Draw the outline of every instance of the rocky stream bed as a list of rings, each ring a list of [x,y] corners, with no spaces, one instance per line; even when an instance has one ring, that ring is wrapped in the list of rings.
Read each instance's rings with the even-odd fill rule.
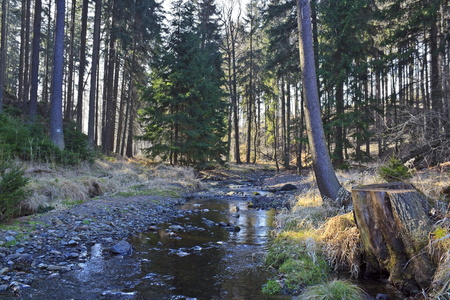
[[[104,266],[96,266],[96,259],[101,256],[102,261],[108,260],[111,264],[132,255],[133,247],[129,242],[130,238],[157,231],[163,223],[168,224],[164,231],[175,236],[177,231],[187,231],[185,225],[172,221],[185,219],[189,216],[209,212],[195,204],[197,200],[213,198],[238,199],[256,209],[281,208],[289,203],[289,192],[283,191],[276,193],[282,189],[274,183],[270,191],[250,191],[242,187],[254,186],[260,177],[247,181],[240,180],[223,182],[221,178],[209,178],[209,189],[180,199],[159,196],[103,197],[83,203],[62,211],[53,211],[43,214],[19,218],[13,221],[11,225],[0,231],[0,299],[119,299],[140,298],[136,292],[124,292],[125,288],[136,286],[140,282],[125,282],[120,286],[101,285],[87,278],[75,283],[70,278],[76,273],[78,277],[83,276],[84,268],[100,268],[94,272],[101,273]],[[238,232],[241,228],[231,222],[214,222],[203,217],[204,227],[211,226],[223,227],[227,232]],[[179,209],[185,202],[192,202],[194,206],[187,209]],[[183,296],[174,296],[169,299],[195,299]],[[55,290],[55,294],[50,295],[49,283]],[[237,220],[239,212],[233,212],[231,216]],[[127,272],[126,264],[122,262],[123,272]],[[74,285],[81,285],[74,289],[71,294],[69,290]],[[199,232],[206,229],[197,227]],[[267,198],[266,193],[272,195]],[[159,241],[157,246],[163,245]],[[114,273],[107,276],[116,276]]]

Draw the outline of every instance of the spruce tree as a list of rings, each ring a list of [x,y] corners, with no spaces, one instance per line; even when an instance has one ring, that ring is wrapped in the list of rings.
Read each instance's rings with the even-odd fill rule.
[[[201,168],[207,167],[214,162],[222,163],[226,150],[225,144],[222,139],[226,133],[225,119],[226,115],[224,95],[221,89],[223,77],[219,49],[218,24],[202,23],[202,16],[204,12],[201,5],[197,7],[190,1],[177,1],[173,7],[171,30],[167,44],[159,59],[152,78],[150,87],[146,88],[142,97],[146,102],[146,106],[141,112],[141,119],[145,127],[145,132],[141,139],[151,142],[151,146],[145,150],[152,157],[158,156],[164,160],[169,160],[172,164],[191,165]],[[213,20],[212,14],[208,20]]]

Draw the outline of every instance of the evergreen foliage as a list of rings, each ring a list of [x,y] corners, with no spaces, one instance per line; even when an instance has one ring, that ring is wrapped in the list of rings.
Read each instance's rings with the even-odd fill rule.
[[[21,203],[27,195],[28,193],[25,188],[29,181],[29,179],[24,176],[25,170],[21,167],[13,164],[9,162],[2,162],[0,165],[0,221],[4,221],[19,216],[21,211]]]
[[[388,182],[404,181],[412,177],[410,173],[408,168],[397,158],[394,155],[388,162],[387,164],[380,167],[378,171],[378,173],[382,178]]]
[[[25,122],[18,118],[17,119],[5,113],[0,114],[0,161],[6,161],[12,159],[17,158],[27,161],[48,162],[52,163],[72,165],[78,164],[82,161],[93,159],[95,153],[87,147],[87,137],[76,129],[75,123],[71,122],[64,127],[64,134],[68,137],[66,149],[62,151],[52,143],[48,136],[48,129],[41,123],[37,122],[33,124]]]
[[[148,155],[170,161],[171,164],[191,165],[201,168],[207,167],[212,163],[223,163],[223,156],[227,152],[223,138],[226,133],[225,119],[226,111],[225,95],[221,89],[223,82],[223,75],[221,69],[221,58],[218,46],[217,24],[202,23],[203,17],[196,19],[196,13],[200,13],[191,1],[177,1],[173,7],[173,19],[168,42],[155,67],[150,86],[143,89],[141,98],[145,101],[146,106],[140,112],[142,122],[145,126],[145,132],[140,138],[150,142],[151,146],[144,150]],[[213,18],[206,18],[210,23]]]

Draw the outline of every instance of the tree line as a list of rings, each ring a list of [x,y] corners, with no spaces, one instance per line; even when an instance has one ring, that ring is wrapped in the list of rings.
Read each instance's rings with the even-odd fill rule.
[[[152,0],[1,0],[0,111],[13,106],[27,122],[48,121],[52,140],[61,148],[65,147],[62,126],[69,121],[76,121],[78,130],[87,133],[91,147],[98,146],[103,152],[131,156],[142,150],[149,155],[176,164],[206,167],[213,163],[229,161],[251,163],[262,160],[275,161],[278,166],[300,169],[308,163],[310,151],[307,146],[305,96],[301,80],[299,52],[298,5],[297,0],[251,0],[244,6],[237,0],[217,1],[211,0],[173,1],[166,12],[160,2]],[[311,19],[318,94],[327,148],[336,167],[345,167],[349,160],[364,161],[393,152],[405,158],[416,158],[419,163],[435,163],[448,159],[450,106],[448,86],[450,61],[449,34],[450,7],[448,0],[347,0],[343,1],[311,0]]]

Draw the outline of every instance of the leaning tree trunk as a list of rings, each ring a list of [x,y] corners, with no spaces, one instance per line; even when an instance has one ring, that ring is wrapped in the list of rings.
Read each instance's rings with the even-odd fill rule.
[[[340,195],[341,186],[334,172],[326,145],[324,132],[321,118],[320,105],[318,93],[313,46],[310,9],[308,0],[298,0],[298,16],[300,61],[302,72],[302,77],[305,99],[305,113],[307,128],[308,139],[313,161],[313,168],[315,173],[317,185],[322,196],[338,200],[338,202],[346,202],[338,198],[346,198],[346,195]]]
[[[366,273],[368,277],[385,272],[389,273],[389,281],[402,291],[408,293],[418,293],[421,289],[429,286],[434,272],[434,267],[424,248],[428,242],[428,235],[432,226],[428,214],[430,207],[428,200],[411,185],[402,183],[391,183],[387,184],[371,185],[353,188],[352,193],[356,222],[361,235],[364,251],[365,260],[367,264]]]

